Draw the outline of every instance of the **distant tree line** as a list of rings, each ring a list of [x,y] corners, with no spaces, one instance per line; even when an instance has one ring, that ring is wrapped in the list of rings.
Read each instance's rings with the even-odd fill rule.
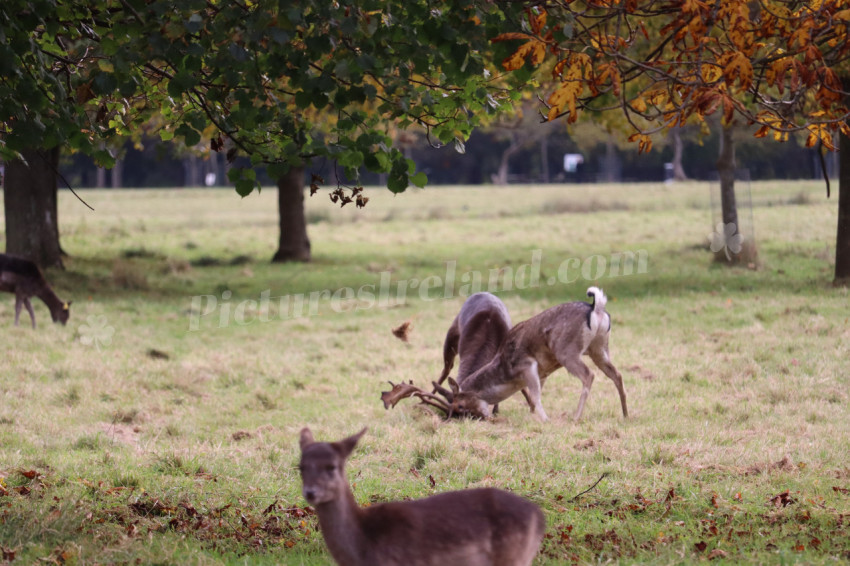
[[[613,163],[605,143],[582,140],[557,130],[523,145],[511,155],[508,164],[508,183],[582,182],[648,182],[665,180],[665,165],[673,159],[673,146],[657,144],[648,154],[639,154],[633,146],[614,147]],[[174,187],[228,186],[226,172],[230,165],[221,153],[191,151],[157,139],[148,139],[139,144],[128,143],[121,154],[118,166],[112,170],[99,169],[89,157],[80,154],[63,157],[60,170],[73,188],[112,187],[139,188]],[[491,184],[510,141],[501,138],[492,130],[475,131],[465,145],[465,153],[459,153],[451,145],[439,148],[431,147],[424,138],[408,139],[404,145],[405,154],[415,161],[418,169],[427,172],[430,184]],[[748,171],[752,180],[821,178],[822,172],[817,149],[806,147],[795,138],[781,145],[742,134],[737,145],[739,167]],[[682,164],[688,178],[709,180],[717,177],[718,135],[713,134],[701,140],[689,139],[684,141]],[[564,172],[563,161],[566,153],[582,153],[584,161],[575,172]],[[335,178],[332,164],[315,161],[311,170],[331,182]],[[831,176],[836,174],[836,154],[826,151],[824,161]],[[386,183],[378,175],[362,171],[362,181],[368,184]],[[260,169],[257,177],[269,186],[274,182]]]

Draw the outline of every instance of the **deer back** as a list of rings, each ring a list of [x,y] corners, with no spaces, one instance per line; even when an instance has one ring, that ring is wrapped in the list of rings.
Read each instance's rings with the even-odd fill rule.
[[[491,360],[498,352],[512,326],[510,316],[504,303],[497,297],[489,293],[482,292],[470,296],[465,302],[456,319],[459,337],[457,350],[460,357],[460,364],[457,381],[462,384],[466,378]]]
[[[47,285],[46,281],[39,267],[32,261],[22,258],[6,254],[0,254],[0,284],[2,284],[2,290],[10,292],[22,291],[28,297],[35,296]]]

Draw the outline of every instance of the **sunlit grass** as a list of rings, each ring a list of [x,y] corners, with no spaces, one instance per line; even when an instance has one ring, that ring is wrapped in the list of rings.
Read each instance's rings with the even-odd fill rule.
[[[753,184],[754,218],[760,260],[753,270],[712,265],[707,236],[713,230],[707,184],[427,189],[395,197],[385,190],[371,190],[366,210],[336,209],[321,194],[307,201],[315,262],[308,265],[270,265],[277,238],[275,190],[240,199],[230,191],[82,191],[94,214],[64,192],[60,201],[60,223],[68,270],[47,274],[61,297],[75,300],[68,327],[53,326],[42,303],[35,304],[40,329],[13,328],[13,298],[1,296],[0,321],[6,347],[0,379],[0,545],[22,563],[48,559],[84,562],[325,564],[329,561],[312,515],[304,512],[297,469],[297,432],[307,424],[319,440],[335,439],[369,427],[347,470],[363,504],[478,486],[509,488],[543,506],[549,527],[540,564],[572,562],[698,562],[712,555],[731,562],[822,563],[850,559],[847,515],[850,510],[850,398],[846,365],[850,332],[847,290],[831,287],[836,211],[817,182]],[[623,421],[613,385],[599,371],[581,423],[571,422],[580,389],[578,380],[561,370],[548,379],[542,400],[552,422],[535,422],[520,396],[506,401],[493,422],[442,422],[406,401],[387,412],[378,399],[387,382],[411,379],[423,386],[439,375],[443,334],[462,303],[460,275],[529,265],[536,249],[542,254],[540,286],[501,292],[515,323],[559,302],[583,299],[587,285],[598,283],[610,297],[612,359],[625,377],[631,418]],[[249,305],[251,323],[243,326],[215,311],[189,332],[193,295],[212,295],[232,308],[267,291],[274,297],[376,285],[387,272],[393,283],[444,275],[453,261],[458,276],[446,300],[442,285],[423,297],[413,288],[401,303],[337,313],[325,299],[314,317],[284,317],[274,310],[265,324]],[[558,283],[558,267],[565,261],[642,250],[649,256],[646,273]],[[409,344],[396,339],[390,330],[408,320],[413,326]],[[607,474],[587,495],[571,499]]]

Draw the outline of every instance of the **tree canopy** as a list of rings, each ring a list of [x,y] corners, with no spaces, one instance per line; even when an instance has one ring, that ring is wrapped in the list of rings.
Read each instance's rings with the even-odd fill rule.
[[[422,0],[325,2],[320,0],[222,2],[211,0],[111,0],[95,3],[78,0],[6,0],[0,8],[0,157],[11,158],[26,148],[64,146],[93,155],[104,166],[113,161],[103,141],[130,135],[143,124],[155,130],[163,141],[179,136],[190,146],[208,138],[213,149],[247,155],[253,165],[267,164],[273,177],[309,159],[328,159],[341,167],[348,178],[356,178],[359,167],[388,174],[388,187],[397,193],[412,183],[423,186],[427,178],[393,146],[388,124],[403,128],[414,124],[425,129],[432,144],[461,143],[484,117],[499,110],[512,93],[496,69],[489,67],[494,46],[488,41],[510,16],[510,5],[504,10],[489,2],[457,4]],[[257,184],[252,168],[231,170],[238,193],[247,195]]]
[[[850,134],[842,77],[850,70],[848,32],[850,9],[844,1],[750,0],[596,0],[576,2],[558,0],[529,7],[523,30],[500,33],[496,41],[520,41],[517,48],[501,64],[509,71],[527,66],[548,66],[554,84],[546,99],[548,120],[564,117],[574,122],[581,111],[619,110],[633,130],[632,138],[643,151],[651,147],[651,134],[720,112],[726,124],[738,118],[745,123],[759,125],[755,135],[785,140],[792,132],[805,132],[808,147],[821,142],[829,149],[836,149],[832,138],[839,129]]]

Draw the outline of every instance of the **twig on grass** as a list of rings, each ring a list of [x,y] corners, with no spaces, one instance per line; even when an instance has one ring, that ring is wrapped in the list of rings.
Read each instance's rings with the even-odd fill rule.
[[[604,472],[596,482],[587,489],[573,497],[570,501],[575,501],[581,496],[589,492],[595,488],[608,474],[608,472]]]

